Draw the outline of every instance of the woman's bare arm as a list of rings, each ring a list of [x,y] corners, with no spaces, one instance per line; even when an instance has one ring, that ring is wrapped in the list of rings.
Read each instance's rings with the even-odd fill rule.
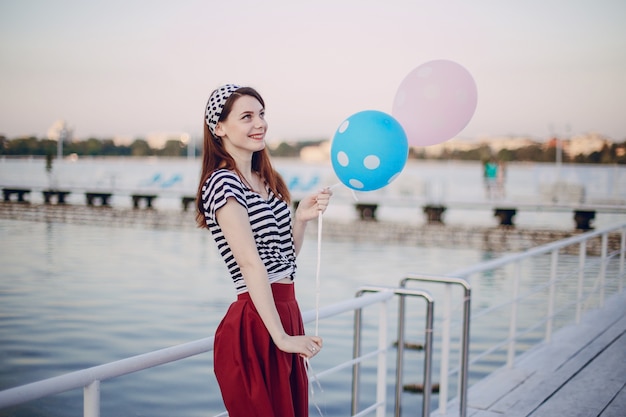
[[[216,217],[225,237],[240,268],[251,298],[264,324],[277,347],[285,352],[298,353],[307,357],[312,357],[318,352],[322,345],[321,338],[314,336],[289,336],[284,330],[280,317],[276,308],[268,278],[266,269],[258,253],[250,225],[248,215],[244,207],[237,203],[233,198],[229,198],[224,206],[217,211]],[[315,351],[311,352],[311,347],[318,347]]]

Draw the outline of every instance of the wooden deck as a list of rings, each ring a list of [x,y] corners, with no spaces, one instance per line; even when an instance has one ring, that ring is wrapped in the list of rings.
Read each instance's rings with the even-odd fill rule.
[[[521,356],[513,369],[501,369],[469,388],[467,417],[494,417],[498,416],[527,417],[626,417],[626,291],[608,298],[604,308],[587,312],[580,324],[566,327],[555,333],[550,343],[542,343]],[[458,403],[449,404],[447,417],[458,416]],[[432,416],[442,416],[437,411]]]

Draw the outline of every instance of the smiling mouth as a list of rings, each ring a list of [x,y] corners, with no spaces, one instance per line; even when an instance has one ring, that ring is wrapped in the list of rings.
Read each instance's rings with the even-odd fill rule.
[[[256,134],[254,135],[250,135],[251,138],[258,140],[262,140],[264,138],[264,134]]]

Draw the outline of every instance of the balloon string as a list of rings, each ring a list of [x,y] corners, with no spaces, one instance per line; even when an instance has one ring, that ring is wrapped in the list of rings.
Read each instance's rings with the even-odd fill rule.
[[[318,216],[318,225],[317,248],[317,261],[316,284],[316,304],[315,311],[316,309],[315,330],[315,336],[319,336],[319,319],[320,297],[320,281],[321,259],[321,251],[322,229],[322,223],[323,215],[322,211],[319,211]]]
[[[320,298],[320,281],[321,261],[321,257],[322,225],[323,213],[320,209],[318,213],[318,225],[317,248],[317,260],[316,283],[316,294],[315,309],[316,313],[315,324],[315,336],[319,336],[319,320]],[[309,379],[316,383],[321,392],[324,393],[320,383],[311,366],[309,358],[305,358],[305,364],[307,372],[309,375]],[[318,405],[315,396],[314,384],[311,384],[311,399],[320,416],[323,417],[322,411]]]
[[[311,401],[317,410],[320,416],[324,417],[322,411],[317,403],[317,400],[315,396],[315,389],[314,385],[317,385],[321,393],[325,392],[324,391],[319,380],[314,372],[309,359],[305,357],[304,359],[305,363],[305,367],[310,380],[313,380],[309,382],[311,391]]]
[[[322,234],[323,226],[323,212],[320,210],[318,214],[317,247],[317,254],[316,277],[316,286],[315,309],[316,314],[315,321],[315,336],[319,336],[319,320],[320,298],[320,283],[321,261]],[[330,190],[335,187],[341,185],[341,181],[327,188]],[[356,194],[353,189],[352,191],[351,189],[354,200],[358,201]]]
[[[357,202],[359,201],[356,193],[354,189],[350,188],[351,194],[355,202]],[[334,184],[331,186],[327,188],[332,189],[342,184],[343,183],[339,182]]]

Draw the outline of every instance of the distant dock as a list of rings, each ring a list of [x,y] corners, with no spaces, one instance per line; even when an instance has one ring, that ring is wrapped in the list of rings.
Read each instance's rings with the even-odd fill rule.
[[[486,227],[465,227],[444,225],[439,223],[419,225],[400,222],[363,220],[343,221],[324,219],[323,228],[323,238],[332,240],[397,244],[413,246],[431,246],[451,248],[461,248],[468,247],[497,252],[511,252],[522,251],[540,245],[583,233],[581,230],[561,230],[525,229],[504,226]],[[43,204],[21,204],[10,202],[0,202],[0,218],[14,220],[78,224],[111,227],[133,227],[171,230],[196,229],[194,210],[162,210],[73,205]],[[598,239],[589,243],[587,250],[589,254],[600,254],[601,243]],[[619,234],[609,236],[609,249],[620,247]],[[318,230],[314,227],[308,227],[307,231],[308,237],[315,238]]]
[[[520,213],[558,213],[564,216],[570,215],[575,229],[585,231],[594,229],[592,224],[598,214],[615,214],[626,215],[626,200],[615,198],[597,199],[586,201],[581,194],[570,198],[564,198],[555,191],[547,195],[542,194],[521,199],[488,198],[484,199],[472,198],[465,200],[446,199],[442,201],[417,195],[385,195],[367,194],[359,197],[344,190],[332,197],[337,203],[354,207],[355,212],[360,220],[376,221],[379,217],[377,213],[381,207],[402,208],[414,208],[416,217],[421,212],[426,223],[436,225],[444,224],[445,212],[453,210],[477,211],[484,214],[491,212],[499,226],[516,227],[516,216]],[[114,207],[119,205],[110,203],[112,199],[127,199],[134,209],[145,208],[150,209],[159,206],[155,202],[162,200],[178,200],[179,207],[184,211],[192,210],[196,198],[193,192],[174,191],[147,189],[66,188],[61,189],[46,187],[2,186],[3,203],[36,204],[40,203],[39,192],[43,198],[43,203],[49,205],[67,205],[71,195],[75,204],[83,195],[86,206]],[[300,190],[292,194],[294,207],[307,194]]]

